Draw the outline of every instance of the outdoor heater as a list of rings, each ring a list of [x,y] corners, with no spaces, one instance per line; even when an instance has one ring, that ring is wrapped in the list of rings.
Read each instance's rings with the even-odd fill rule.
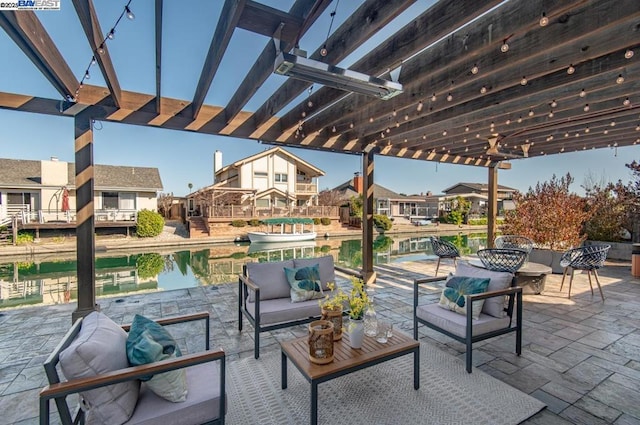
[[[275,60],[274,67],[274,73],[346,91],[369,95],[383,100],[387,100],[403,92],[403,87],[400,83],[379,78],[331,65],[304,57],[280,51]]]

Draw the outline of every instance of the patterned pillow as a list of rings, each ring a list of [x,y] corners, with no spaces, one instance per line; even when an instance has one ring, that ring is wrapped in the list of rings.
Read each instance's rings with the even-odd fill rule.
[[[454,276],[447,280],[446,287],[443,289],[439,303],[440,307],[451,310],[462,315],[466,315],[466,300],[465,295],[476,294],[486,292],[490,279],[486,278],[476,278],[461,276]],[[478,319],[484,303],[484,299],[472,303],[472,315],[473,319]]]
[[[181,352],[175,341],[166,329],[152,320],[136,314],[132,323],[126,345],[126,352],[130,364],[134,366],[146,364],[181,356]],[[182,402],[186,400],[187,392],[186,372],[183,368],[142,378],[151,391],[157,395],[171,402]]]
[[[291,288],[290,293],[292,303],[300,302],[313,299],[318,299],[323,297],[323,292],[321,287],[321,283],[319,269],[319,265],[317,264],[312,266],[292,269],[285,267],[284,270],[287,280]]]

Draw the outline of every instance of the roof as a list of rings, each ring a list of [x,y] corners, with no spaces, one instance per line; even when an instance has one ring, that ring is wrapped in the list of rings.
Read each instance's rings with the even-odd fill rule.
[[[295,163],[298,168],[304,170],[312,177],[318,177],[326,175],[324,171],[305,161],[304,160],[280,147],[275,147],[242,159],[223,167],[215,173],[217,175],[233,168],[237,168],[248,162],[251,162],[266,156],[278,154],[287,158],[291,161]]]
[[[416,200],[423,201],[425,196],[420,196],[416,195],[410,196],[402,195],[380,185],[373,183],[373,194],[375,199],[405,200]],[[357,189],[353,186],[353,182],[354,181],[350,180],[332,189],[341,192],[350,192],[357,193]]]
[[[102,165],[96,164],[94,168],[94,189],[113,189],[159,191],[163,188],[158,168],[146,167]],[[41,160],[0,159],[0,187],[10,187],[39,188],[41,184]],[[75,163],[67,163],[68,170],[67,183],[68,187],[75,187]]]
[[[462,186],[469,188],[473,190],[484,192],[488,192],[488,184],[480,183],[472,183],[460,182],[447,188],[442,191],[446,193],[453,189],[457,187]],[[514,192],[518,190],[517,189],[501,185],[498,185],[498,191]]]

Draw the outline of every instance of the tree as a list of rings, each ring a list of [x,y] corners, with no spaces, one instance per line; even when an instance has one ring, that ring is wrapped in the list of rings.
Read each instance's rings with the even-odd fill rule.
[[[191,191],[193,187],[193,185],[190,181],[188,184],[189,191]]]
[[[159,212],[166,218],[170,217],[170,212],[174,197],[172,193],[160,193],[157,199]]]
[[[363,210],[363,198],[362,194],[357,196],[352,196],[349,201],[350,209],[350,215],[353,216],[362,218]]]
[[[345,200],[341,192],[337,190],[330,190],[326,189],[319,192],[318,197],[318,204],[324,206],[340,206],[344,204]]]
[[[589,239],[601,241],[618,241],[626,218],[626,209],[624,203],[621,198],[614,193],[614,185],[610,184],[605,184],[602,180],[598,183],[592,180],[586,182],[583,187],[586,193],[586,204],[587,210],[590,214],[590,218],[585,224],[585,231]]]
[[[622,224],[623,228],[627,229],[632,235],[633,242],[640,242],[640,163],[635,160],[630,163],[625,165],[631,172],[631,181],[625,185],[620,179],[615,185],[612,185],[612,190],[623,205],[625,210],[625,214]]]
[[[460,227],[465,220],[468,215],[471,205],[470,201],[467,200],[461,196],[458,196],[452,204],[452,209],[449,215],[449,218],[452,222]]]
[[[568,190],[573,179],[568,172],[567,175],[558,179],[554,174],[549,182],[537,183],[535,188],[530,188],[526,195],[516,191],[513,198],[516,205],[515,210],[507,211],[504,224],[504,233],[524,236],[532,239],[538,248],[548,248],[554,250],[563,250],[578,246],[585,238],[583,231],[585,223],[590,215],[586,208],[586,200]]]

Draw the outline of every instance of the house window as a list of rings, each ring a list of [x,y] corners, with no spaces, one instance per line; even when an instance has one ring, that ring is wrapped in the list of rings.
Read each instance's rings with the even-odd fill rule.
[[[270,205],[269,199],[267,198],[256,199],[256,207],[261,208],[268,208]]]
[[[118,209],[118,193],[116,192],[102,192],[102,208],[105,209]]]
[[[288,175],[286,174],[280,173],[276,173],[275,176],[275,182],[281,182],[279,183],[287,182],[288,180]]]
[[[136,198],[136,194],[134,193],[120,193],[119,196],[119,209],[130,210],[135,210],[136,208],[135,202]]]
[[[259,178],[266,178],[268,177],[268,173],[266,172],[254,172],[254,177]]]

